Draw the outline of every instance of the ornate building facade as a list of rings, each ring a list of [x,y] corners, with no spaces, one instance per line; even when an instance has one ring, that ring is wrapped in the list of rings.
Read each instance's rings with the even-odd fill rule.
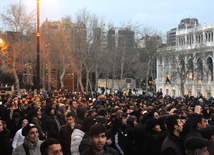
[[[157,60],[157,69],[156,90],[162,91],[163,95],[180,96],[183,94],[187,94],[190,96],[205,96],[207,99],[214,95],[214,62],[213,64],[214,58],[214,24],[203,25],[203,26],[194,24],[196,25],[192,28],[185,27],[187,28],[183,29],[177,29],[176,34],[176,46],[160,49],[157,52],[159,56]],[[169,73],[171,84],[166,84],[166,78],[165,74]]]

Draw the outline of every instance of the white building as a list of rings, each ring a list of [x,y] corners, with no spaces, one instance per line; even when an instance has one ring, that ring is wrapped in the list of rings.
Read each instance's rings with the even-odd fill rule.
[[[176,79],[173,73],[171,72],[175,72],[175,60],[171,59],[169,55],[171,54],[175,54],[179,55],[179,60],[183,61],[183,64],[192,64],[192,69],[188,68],[184,68],[188,71],[187,77],[184,84],[184,94],[192,95],[197,96],[203,95],[207,98],[214,96],[214,65],[213,61],[214,57],[214,24],[207,24],[209,25],[197,26],[193,28],[187,29],[181,29],[176,31],[176,47],[169,47],[164,49],[160,49],[157,51],[159,56],[157,60],[157,69],[156,90],[163,91],[163,95],[181,96],[181,79],[176,76]],[[167,73],[170,75],[171,84],[165,84],[166,80],[165,74]],[[181,63],[179,67],[182,67]]]

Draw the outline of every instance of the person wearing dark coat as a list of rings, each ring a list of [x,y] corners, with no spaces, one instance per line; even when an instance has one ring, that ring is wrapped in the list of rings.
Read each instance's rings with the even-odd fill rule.
[[[87,110],[86,107],[81,107],[77,109],[77,117],[76,122],[78,126],[79,129],[83,124],[85,116],[86,118],[86,114]]]
[[[143,150],[143,147],[142,147],[144,144],[144,139],[146,131],[145,130],[145,118],[143,119],[141,119],[141,121],[135,128],[134,134],[135,142],[135,148],[136,154],[142,154]]]
[[[157,119],[153,117],[152,117],[148,119],[147,120],[145,124],[146,132],[144,140],[144,143],[143,148],[144,146],[143,153],[145,155],[155,155],[156,149],[155,151],[156,146],[155,142],[158,132],[160,132],[161,131],[160,126],[161,125],[157,124]]]
[[[3,128],[2,120],[0,120],[0,154],[3,155],[11,155],[13,150],[11,143],[9,143],[6,137],[6,130],[7,129]]]
[[[63,153],[65,155],[71,155],[70,147],[71,145],[71,135],[73,132],[75,124],[75,117],[76,115],[72,112],[68,112],[66,116],[66,119],[67,123],[61,127],[61,129],[59,135],[59,141],[62,147]]]
[[[206,138],[209,142],[208,146],[207,144],[207,149],[210,154],[211,155],[213,155],[214,153],[214,125],[210,125],[208,126],[201,131],[203,132],[201,132],[204,138]]]
[[[183,146],[182,139],[180,138],[180,134],[183,130],[183,124],[178,115],[171,115],[166,118],[166,124],[169,131],[169,133],[167,137],[165,139],[162,145],[161,150],[161,155],[184,155],[185,153]]]
[[[155,148],[156,152],[156,155],[160,155],[161,153],[161,147],[165,138],[166,138],[169,132],[166,128],[165,123],[166,118],[170,115],[166,114],[165,114],[160,116],[159,116],[157,120],[157,122],[160,126],[161,130],[157,135],[156,140],[156,150]]]
[[[209,141],[207,139],[199,137],[189,137],[186,141],[185,139],[184,146],[186,150],[186,155],[212,155],[214,154],[210,154],[208,151],[208,149]]]
[[[100,124],[96,124],[92,126],[90,130],[90,136],[92,143],[92,145],[86,150],[82,153],[80,154],[83,155],[89,155],[106,154],[119,155],[119,154],[115,149],[108,147],[105,146],[107,138],[106,135],[106,130],[104,126]]]
[[[55,111],[53,107],[47,107],[46,111],[48,116],[47,116],[46,120],[47,134],[47,138],[53,138],[58,139],[59,137],[59,132],[61,127],[60,123],[58,119],[55,115]]]
[[[13,114],[12,118],[13,119],[9,121],[8,126],[7,126],[10,131],[9,139],[10,138],[12,138],[13,139],[16,133],[22,126],[22,119],[20,118],[20,114],[16,112],[16,113]]]
[[[10,112],[8,108],[7,107],[9,103],[7,100],[2,100],[2,105],[0,105],[0,118],[3,122],[4,120],[8,125],[8,123],[10,120]]]
[[[13,113],[18,112],[20,115],[21,120],[22,119],[26,119],[27,117],[26,116],[27,112],[24,108],[24,103],[20,103],[19,102],[18,107],[17,109],[14,109]]]
[[[79,150],[80,154],[89,148],[91,148],[89,147],[93,144],[92,143],[90,139],[90,135],[89,134],[85,134],[79,146]]]
[[[193,127],[191,131],[184,137],[184,142],[187,138],[192,137],[199,137],[203,138],[202,133],[201,135],[201,131],[207,126],[207,123],[203,115],[199,114],[195,114],[195,117],[192,117],[193,121],[192,119],[193,123]]]
[[[117,121],[119,126],[117,127],[119,128],[115,127],[113,128],[117,129],[116,128],[119,130],[112,130],[111,133],[108,133],[108,139],[111,138],[112,138],[112,144],[109,146],[115,149],[122,155],[128,155],[129,151],[130,153],[130,148],[132,151],[132,149],[129,145],[128,138],[128,134],[126,132],[127,118],[127,114],[123,113],[120,118],[119,123],[117,120],[113,123],[116,123]],[[112,136],[109,137],[109,135],[110,135]]]

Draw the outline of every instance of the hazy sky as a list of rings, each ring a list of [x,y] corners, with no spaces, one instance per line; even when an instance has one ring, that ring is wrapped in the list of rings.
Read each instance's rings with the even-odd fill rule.
[[[165,34],[169,30],[175,27],[180,23],[181,19],[188,18],[198,18],[200,24],[205,24],[203,23],[209,24],[214,23],[214,10],[213,8],[214,4],[213,0],[175,0],[40,0],[40,23],[42,23],[46,18],[50,19],[54,19],[58,20],[67,15],[74,16],[76,12],[84,8],[100,17],[104,17],[106,21],[107,20],[111,20],[115,26],[119,26],[122,22],[132,21],[132,23],[138,22],[140,24],[149,25]],[[36,0],[22,0],[26,5],[28,10],[36,10]],[[4,12],[4,7],[7,7],[10,3],[19,1],[17,0],[1,0],[0,11],[1,13]],[[0,27],[4,27],[2,22],[0,19]]]

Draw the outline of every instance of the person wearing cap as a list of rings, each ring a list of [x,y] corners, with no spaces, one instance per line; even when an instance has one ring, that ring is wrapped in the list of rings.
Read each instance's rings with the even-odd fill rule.
[[[22,135],[25,136],[24,143],[21,145],[17,146],[17,147],[14,151],[12,155],[41,155],[40,148],[40,144],[41,146],[42,141],[40,141],[38,137],[39,135],[37,127],[33,124],[28,124],[28,125],[24,127],[22,131]]]
[[[61,125],[65,125],[66,123],[65,117],[66,109],[66,105],[62,103],[59,104],[59,109],[56,114],[56,116],[57,116],[59,120]]]
[[[208,126],[201,131],[203,132],[201,132],[204,138],[206,138],[209,142],[208,146],[207,144],[207,149],[208,151],[211,155],[214,154],[214,125],[210,125]]]
[[[184,146],[186,151],[186,155],[210,155],[210,153],[208,151],[207,146],[209,145],[209,141],[206,139],[199,137],[190,137],[186,139],[184,143]]]
[[[180,137],[180,134],[183,130],[183,124],[178,115],[171,115],[166,118],[166,124],[168,131],[169,129],[169,133],[168,135],[163,142],[161,149],[161,155],[184,155],[185,153],[183,146],[182,141]]]
[[[160,132],[161,131],[160,126],[157,122],[157,119],[154,117],[150,117],[152,118],[147,119],[145,125],[146,133],[144,139],[144,145],[143,154],[148,155],[150,155],[155,154],[155,150],[154,148],[156,147],[155,142],[155,140],[157,136],[158,132]]]

